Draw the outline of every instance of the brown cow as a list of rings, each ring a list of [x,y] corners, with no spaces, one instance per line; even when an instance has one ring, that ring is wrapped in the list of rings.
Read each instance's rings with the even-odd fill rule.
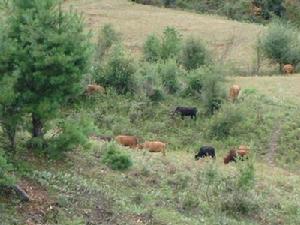
[[[283,72],[288,75],[289,74],[293,74],[294,72],[294,66],[290,64],[285,64],[283,67]]]
[[[238,98],[239,93],[241,89],[239,85],[232,85],[230,88],[229,97],[233,102]]]
[[[237,149],[234,149],[230,150],[228,154],[226,154],[228,155],[224,157],[224,164],[227,164],[232,161],[236,161],[236,158],[239,157],[244,158],[247,154],[248,156],[248,151],[244,149],[239,150],[241,149],[235,150]]]
[[[105,92],[105,88],[103,86],[95,84],[89,84],[86,89],[86,93],[87,95],[91,95],[97,93],[99,93],[104,94]]]
[[[130,147],[131,148],[135,148],[137,147],[137,143],[138,143],[137,137],[134,136],[120,135],[116,137],[115,138],[116,142],[121,145]]]
[[[158,141],[147,141],[142,144],[138,146],[140,147],[138,148],[143,149],[148,149],[150,153],[151,152],[162,152],[163,155],[167,154],[165,153],[166,143],[165,143]]]

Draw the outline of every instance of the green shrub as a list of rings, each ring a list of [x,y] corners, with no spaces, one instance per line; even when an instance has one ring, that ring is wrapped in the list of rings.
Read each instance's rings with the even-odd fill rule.
[[[187,96],[189,96],[200,95],[202,92],[204,84],[204,80],[203,76],[205,75],[202,70],[192,70],[194,71],[190,71],[187,76],[187,86],[184,91],[184,95]]]
[[[300,27],[300,13],[299,15],[300,7],[300,2],[294,1],[286,1],[285,4],[286,11],[285,16],[289,21],[291,21],[299,27]]]
[[[0,186],[3,185],[9,185],[14,183],[15,181],[15,180],[11,173],[13,169],[11,164],[9,164],[5,158],[3,153],[0,148]]]
[[[177,66],[176,61],[172,59],[168,59],[164,64],[161,64],[160,69],[160,73],[163,87],[164,87],[166,91],[170,94],[175,94],[179,89],[179,85],[178,80],[179,70]]]
[[[189,37],[184,43],[183,45],[181,57],[181,62],[184,67],[188,70],[196,69],[208,62],[208,52],[206,48],[200,39],[196,39],[192,37]]]
[[[111,54],[110,54],[107,62],[103,68],[102,74],[100,74],[97,81],[107,87],[114,87],[118,94],[124,94],[129,92],[133,92],[134,88],[134,78],[133,76],[136,70],[135,66],[132,59],[127,56],[122,46],[120,45],[113,46]]]
[[[131,167],[133,163],[132,162],[130,155],[123,151],[119,149],[118,145],[116,143],[112,142],[107,144],[106,145],[106,149],[102,159],[102,162],[114,170],[125,170]]]
[[[238,176],[237,185],[241,190],[246,191],[253,189],[255,185],[255,172],[254,163],[252,159],[248,159],[247,162],[241,161],[237,164],[238,172]]]
[[[161,57],[161,44],[159,38],[155,35],[153,34],[148,36],[146,42],[144,43],[143,50],[145,60],[149,62],[157,62]]]
[[[164,99],[164,94],[159,84],[159,76],[158,65],[156,64],[152,64],[144,63],[140,68],[136,75],[136,76],[139,80],[139,84],[138,86],[140,90],[140,95],[141,95],[145,94],[151,101],[156,102],[160,101]]]
[[[101,63],[105,54],[106,54],[113,44],[115,44],[120,42],[120,36],[114,29],[111,24],[105,24],[101,29],[98,36],[98,39],[96,51],[96,62]]]
[[[211,137],[214,137],[218,139],[222,139],[226,138],[231,135],[232,130],[234,129],[237,124],[242,122],[244,120],[244,116],[242,112],[239,110],[238,106],[232,105],[228,105],[223,107],[221,111],[220,111],[213,117],[212,117],[211,121],[208,135]]]
[[[223,76],[222,71],[215,68],[211,68],[207,67],[200,70],[199,71],[200,75],[202,72],[203,82],[203,87],[201,95],[202,100],[207,114],[210,115],[214,114],[221,106],[226,96],[224,87],[225,79],[224,74]]]
[[[261,41],[261,47],[263,52],[266,57],[279,64],[279,68],[281,73],[284,64],[290,64],[297,65],[300,61],[300,35],[292,25],[283,22],[275,21],[270,25],[268,30],[264,36]]]
[[[167,27],[164,31],[162,40],[161,49],[161,58],[164,60],[166,60],[170,58],[177,58],[181,49],[181,36],[176,29],[171,27]]]
[[[74,150],[80,146],[87,148],[88,146],[88,138],[90,134],[94,133],[96,129],[94,125],[92,120],[83,114],[84,115],[76,115],[72,117],[59,121],[56,130],[58,130],[58,134],[52,134],[53,136],[47,144],[46,153],[52,158],[56,159],[64,157],[64,153]]]

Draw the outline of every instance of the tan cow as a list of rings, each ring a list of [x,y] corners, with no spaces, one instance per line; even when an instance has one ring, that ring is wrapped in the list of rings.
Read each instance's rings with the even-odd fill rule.
[[[165,143],[158,141],[147,141],[142,144],[140,145],[139,146],[140,149],[146,149],[150,151],[148,152],[162,152],[163,155],[167,154],[166,153],[165,151],[166,147],[166,143]]]
[[[131,148],[135,148],[137,147],[137,143],[138,143],[137,137],[134,136],[120,135],[116,137],[115,138],[116,142],[121,145],[130,147]]]
[[[294,72],[294,66],[290,64],[285,64],[283,67],[283,72],[288,75],[291,74],[295,73]]]
[[[250,150],[250,148],[248,146],[244,145],[240,145],[238,149],[239,150],[251,151]]]
[[[239,85],[233,85],[230,87],[229,96],[230,100],[234,102],[238,97],[241,89]]]
[[[99,93],[104,94],[105,92],[105,88],[103,86],[95,84],[89,84],[86,89],[87,96],[88,95],[93,95],[91,94]]]

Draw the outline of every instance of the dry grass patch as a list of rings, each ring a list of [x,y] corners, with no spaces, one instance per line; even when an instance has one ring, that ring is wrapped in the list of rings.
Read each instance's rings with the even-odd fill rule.
[[[83,13],[89,27],[94,31],[98,31],[99,27],[107,23],[111,23],[116,29],[122,33],[125,44],[133,53],[140,53],[142,45],[149,33],[161,33],[166,26],[172,26],[179,30],[185,37],[191,35],[204,39],[212,50],[220,57],[226,52],[224,60],[235,63],[240,68],[247,71],[252,69],[253,59],[256,55],[254,48],[257,36],[263,30],[263,26],[233,21],[219,16],[202,15],[185,11],[147,6],[135,4],[125,0],[71,0],[66,3],[65,7],[71,6]]]
[[[263,94],[276,98],[284,103],[287,102],[300,103],[300,75],[294,75],[287,77],[282,76],[262,77],[239,77],[235,78],[232,82],[240,85],[242,90],[248,88],[253,88]]]

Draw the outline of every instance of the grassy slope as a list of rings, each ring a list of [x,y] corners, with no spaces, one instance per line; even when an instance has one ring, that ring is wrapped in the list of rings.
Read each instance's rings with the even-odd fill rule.
[[[242,77],[236,78],[230,83],[236,83],[240,84],[242,88],[254,88],[258,90],[262,93],[266,95],[271,96],[278,99],[283,102],[291,102],[299,104],[300,102],[300,75],[294,75],[289,77],[276,76],[270,77]]]
[[[219,55],[225,51],[227,44],[233,40],[233,45],[230,49],[225,60],[234,62],[240,68],[247,71],[251,68],[255,53],[253,49],[257,37],[264,28],[261,26],[233,21],[221,17],[206,15],[201,15],[183,11],[134,4],[126,0],[76,0],[67,2],[66,7],[71,6],[84,14],[88,25],[93,31],[97,31],[101,26],[107,23],[113,24],[115,28],[121,32],[126,46],[135,53],[139,53],[141,49],[142,45],[146,38],[151,33],[155,33],[160,34],[166,26],[172,26],[177,28],[185,37],[191,35],[202,38],[215,53]]]
[[[132,132],[148,139],[159,138],[171,141],[170,151],[165,158],[158,154],[152,154],[145,152],[135,152],[128,150],[134,161],[134,167],[130,170],[123,173],[112,171],[98,161],[101,154],[101,144],[95,142],[91,151],[80,151],[70,154],[68,163],[55,165],[33,159],[27,163],[22,162],[28,171],[35,170],[34,175],[30,171],[28,176],[36,182],[41,190],[48,189],[50,202],[38,200],[24,209],[19,210],[20,221],[25,221],[30,218],[44,211],[44,220],[53,225],[54,214],[60,218],[58,224],[86,224],[82,221],[88,221],[92,224],[137,224],[173,225],[216,224],[284,224],[297,225],[296,220],[300,218],[299,206],[300,180],[299,175],[264,163],[264,157],[257,156],[256,171],[256,178],[257,182],[255,189],[260,196],[261,205],[258,212],[252,215],[243,216],[239,215],[228,215],[224,212],[212,212],[207,201],[205,201],[203,182],[197,180],[197,173],[207,169],[207,161],[195,162],[192,153],[198,146],[198,127],[202,127],[203,123],[201,119],[194,123],[190,121],[166,121],[167,116],[162,116],[167,113],[172,105],[180,103],[181,99],[172,99],[160,105],[160,109],[154,113],[159,117],[149,119],[145,125],[143,121],[132,124],[128,118],[128,110],[136,102],[128,102],[124,103],[124,99],[120,99],[120,105],[111,103],[108,99],[101,100],[102,104],[95,108],[95,114],[108,106],[112,111],[104,113],[104,118],[98,123],[105,132]],[[262,28],[258,26],[230,21],[218,17],[198,15],[191,13],[131,4],[124,0],[76,0],[66,2],[81,11],[86,16],[90,27],[96,29],[101,25],[108,22],[114,24],[123,35],[126,46],[138,53],[145,38],[149,32],[161,32],[165,26],[170,25],[177,27],[185,36],[192,33],[205,39],[212,49],[221,51],[222,45],[231,38],[233,32],[241,34],[235,47],[229,54],[231,59],[247,67],[251,65],[253,54],[252,47],[257,34]],[[299,96],[298,84],[300,79],[294,76],[289,78],[281,77],[245,78],[235,78],[232,82],[241,84],[242,88],[256,88],[259,92],[285,100],[299,102],[294,96]],[[237,174],[236,165],[223,166],[222,155],[228,150],[218,141],[216,146],[221,147],[216,163],[222,174],[231,175]],[[194,199],[200,200],[200,206],[189,209],[184,209],[185,197],[192,193]],[[12,217],[7,211],[8,223],[4,218],[0,224],[12,224]],[[43,206],[33,212],[36,203]],[[52,206],[51,201],[59,202],[59,206]],[[181,176],[188,177],[186,181],[181,181]],[[115,115],[113,121],[111,112],[120,113]],[[182,188],[176,187],[185,184],[189,186]],[[189,154],[184,151],[171,151],[174,150],[187,150]],[[177,143],[181,143],[179,148],[176,148]],[[13,209],[5,206],[4,210]],[[49,211],[50,205],[55,208]],[[193,100],[188,104],[196,104]],[[0,204],[0,216],[2,209]]]

